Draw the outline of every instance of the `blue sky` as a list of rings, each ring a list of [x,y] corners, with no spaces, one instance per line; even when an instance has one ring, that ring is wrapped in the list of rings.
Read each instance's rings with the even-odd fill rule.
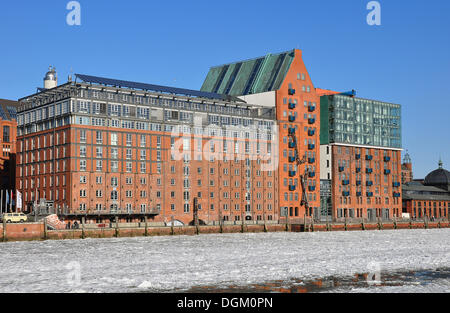
[[[50,64],[58,69],[60,83],[65,82],[72,67],[74,72],[199,90],[210,66],[297,48],[303,49],[304,60],[316,87],[338,90],[357,90],[358,96],[402,104],[403,147],[411,153],[415,177],[422,178],[436,167],[440,155],[446,168],[450,169],[450,101],[448,97],[450,70],[450,0],[409,1],[395,0],[381,1],[381,26],[369,26],[366,22],[368,0],[263,1],[243,0],[125,1],[81,0],[81,26],[68,26],[66,20],[68,0],[22,1],[1,1],[0,8],[0,98],[16,99],[35,92]]]

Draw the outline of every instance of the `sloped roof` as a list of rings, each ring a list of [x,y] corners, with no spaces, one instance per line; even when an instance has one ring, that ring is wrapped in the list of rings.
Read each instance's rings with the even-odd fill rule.
[[[249,60],[241,61],[214,67],[211,68],[201,88],[201,91],[236,96],[240,96],[278,90],[283,82],[286,75],[295,56],[295,50],[275,54],[269,54],[265,56]]]
[[[0,117],[4,120],[9,120],[16,119],[17,109],[19,105],[20,104],[16,101],[9,100],[5,99],[0,99]]]

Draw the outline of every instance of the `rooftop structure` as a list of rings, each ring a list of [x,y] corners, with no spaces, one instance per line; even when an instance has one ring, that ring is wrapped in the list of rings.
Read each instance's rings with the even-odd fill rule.
[[[402,144],[401,137],[401,106],[396,104],[354,97],[343,94],[336,94],[332,95],[326,95],[321,97],[321,144],[327,144],[334,143],[338,144],[355,145],[374,147],[383,147],[397,149],[401,149]]]
[[[269,54],[265,56],[248,60],[240,61],[224,65],[212,67],[209,72],[201,88],[201,91],[237,96],[261,93],[278,90],[283,82],[295,57],[295,50],[275,54]]]
[[[16,119],[18,104],[18,102],[16,101],[4,99],[0,99],[0,119],[7,120],[12,120]]]

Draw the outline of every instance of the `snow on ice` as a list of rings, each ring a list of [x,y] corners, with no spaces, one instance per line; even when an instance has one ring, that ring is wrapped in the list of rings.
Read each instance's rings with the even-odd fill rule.
[[[243,285],[267,282],[273,280],[312,279],[330,276],[344,276],[370,272],[370,264],[379,264],[381,271],[435,269],[450,266],[450,229],[435,229],[431,230],[405,230],[354,232],[230,234],[209,235],[74,240],[58,241],[0,243],[2,255],[0,277],[0,292],[160,292],[184,290],[196,286],[208,286]],[[439,282],[447,291],[449,283]],[[79,266],[68,266],[68,264],[79,264]]]

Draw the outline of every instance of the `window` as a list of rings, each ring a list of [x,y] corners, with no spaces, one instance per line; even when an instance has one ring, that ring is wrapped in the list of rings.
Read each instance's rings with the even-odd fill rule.
[[[96,147],[96,157],[98,158],[102,158],[103,156],[103,148],[101,147]]]
[[[126,149],[126,159],[131,160],[132,158],[132,149]]]
[[[102,139],[102,132],[100,131],[96,131],[96,143],[98,144],[102,144],[103,140]]]
[[[118,159],[118,148],[111,148],[111,158],[114,159]]]
[[[140,145],[141,147],[145,147],[146,145],[146,135],[141,135],[140,138]]]
[[[80,146],[80,157],[86,157],[86,146]]]
[[[3,142],[8,143],[10,142],[10,126],[3,126]]]
[[[126,172],[130,173],[131,171],[132,173],[132,162],[126,162]]]
[[[118,137],[117,133],[111,133],[111,145],[118,145]]]
[[[86,143],[86,130],[80,130],[80,143]]]

